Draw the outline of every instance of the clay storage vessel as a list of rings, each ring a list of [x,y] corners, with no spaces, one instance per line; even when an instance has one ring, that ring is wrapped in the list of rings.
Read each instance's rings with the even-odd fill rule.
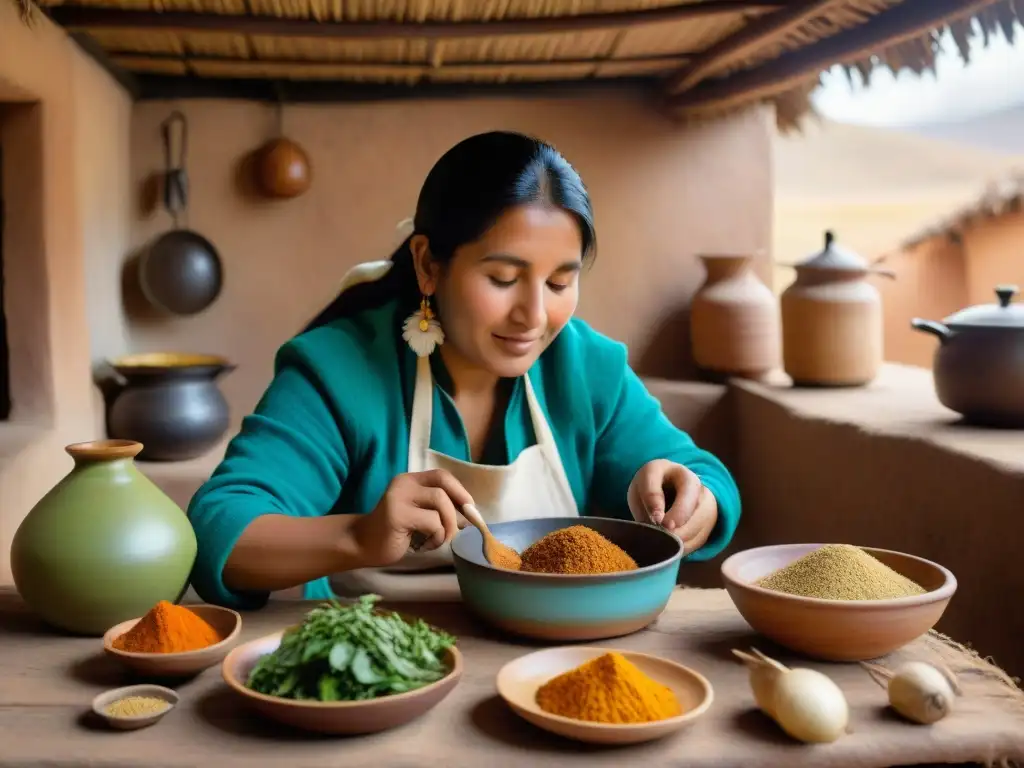
[[[826,232],[823,251],[794,266],[797,278],[781,295],[781,310],[783,334],[783,366],[795,386],[857,386],[867,384],[876,377],[883,361],[883,319],[881,294],[868,278],[873,275],[895,277],[893,272],[871,266],[858,255],[837,245],[832,232]]]
[[[144,614],[161,599],[176,603],[186,589],[197,552],[196,536],[184,512],[136,467],[134,460],[144,446],[132,440],[102,440],[70,445],[65,449],[75,462],[69,473],[34,506],[15,533],[11,548],[11,563],[14,581],[20,595],[36,614],[52,625],[73,633],[101,636],[110,626]]]
[[[780,325],[778,301],[770,288],[761,281],[753,270],[753,258],[746,255],[716,255],[701,255],[707,277],[691,302],[691,342],[694,361],[707,378],[730,376],[756,379],[777,368],[780,362]]]

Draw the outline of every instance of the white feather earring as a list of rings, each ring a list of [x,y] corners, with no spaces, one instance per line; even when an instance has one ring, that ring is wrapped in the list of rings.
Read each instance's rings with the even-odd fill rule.
[[[403,324],[403,337],[418,357],[426,357],[433,353],[436,347],[444,342],[444,332],[431,307],[427,296],[423,296],[419,309],[410,315]]]

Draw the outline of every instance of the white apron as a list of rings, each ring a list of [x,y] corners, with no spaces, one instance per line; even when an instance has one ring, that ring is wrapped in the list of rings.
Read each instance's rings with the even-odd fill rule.
[[[408,472],[416,472],[439,468],[449,471],[468,491],[487,524],[533,518],[578,516],[579,512],[549,425],[540,407],[528,375],[523,377],[526,399],[537,443],[523,450],[511,464],[500,466],[478,464],[454,458],[430,449],[434,382],[428,358],[418,358],[409,434]],[[363,569],[334,574],[330,580],[332,589],[341,596],[351,596],[371,592],[390,600],[456,600],[460,598],[454,573],[424,573],[430,570],[451,566],[453,562],[450,542],[431,552],[409,552],[394,566],[378,569]]]

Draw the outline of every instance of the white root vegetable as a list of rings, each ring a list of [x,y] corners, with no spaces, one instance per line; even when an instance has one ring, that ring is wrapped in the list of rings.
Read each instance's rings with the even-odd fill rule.
[[[750,681],[755,700],[759,708],[774,719],[774,691],[778,675],[790,671],[783,664],[764,655],[756,649],[752,649],[754,658],[740,651],[733,651],[747,666],[750,672]]]
[[[757,706],[791,737],[805,743],[832,743],[849,730],[849,707],[843,691],[828,676],[814,670],[805,668],[790,668],[754,649],[751,654],[734,649],[733,653],[749,668],[751,686]]]
[[[918,724],[928,725],[943,719],[953,711],[955,698],[962,693],[952,672],[918,661],[909,661],[892,670],[873,664],[861,662],[874,681],[887,690],[890,706],[903,717]]]

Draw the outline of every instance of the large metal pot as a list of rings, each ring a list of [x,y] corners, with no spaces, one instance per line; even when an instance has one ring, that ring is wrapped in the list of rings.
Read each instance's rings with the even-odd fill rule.
[[[974,306],[960,311],[938,322],[915,318],[910,322],[914,329],[935,335],[941,341],[934,358],[933,373],[938,398],[943,405],[961,414],[966,421],[975,425],[1024,428],[1024,304],[1011,302],[1018,290],[1017,286],[1001,285],[994,289],[999,303]]]
[[[119,391],[114,398],[108,414],[109,437],[141,442],[144,446],[139,459],[151,461],[181,461],[197,457],[212,449],[225,434],[229,426],[229,407],[216,383],[217,378],[234,369],[233,365],[217,356],[168,353],[149,353],[122,357],[111,361]]]

